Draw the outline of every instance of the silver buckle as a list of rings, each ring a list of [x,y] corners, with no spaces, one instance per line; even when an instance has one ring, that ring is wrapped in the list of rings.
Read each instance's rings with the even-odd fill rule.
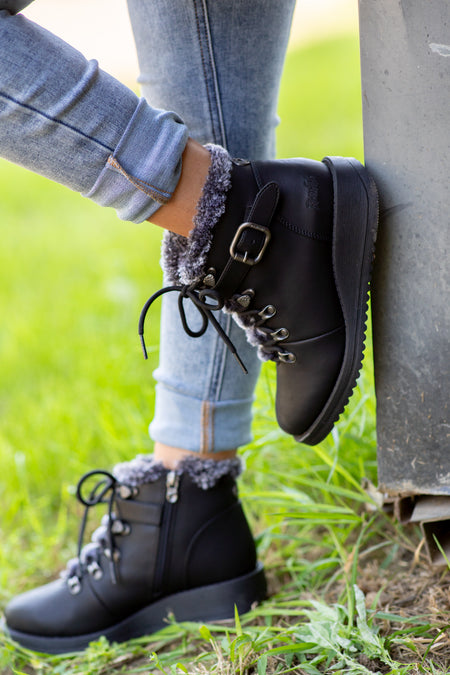
[[[245,222],[239,226],[231,243],[229,251],[232,258],[237,261],[252,266],[256,264],[260,261],[269,242],[271,237],[271,233],[268,227],[249,222]],[[261,250],[255,258],[248,258],[248,251],[243,254],[236,251],[236,247],[241,233],[248,228],[257,230],[264,233],[265,239]]]

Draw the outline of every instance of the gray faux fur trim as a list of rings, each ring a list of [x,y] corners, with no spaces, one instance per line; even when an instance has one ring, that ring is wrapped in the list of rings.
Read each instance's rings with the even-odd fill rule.
[[[176,472],[180,476],[184,474],[188,475],[192,482],[200,488],[206,490],[215,486],[219,479],[226,475],[230,475],[234,478],[238,477],[242,471],[242,461],[238,458],[217,461],[210,459],[203,459],[194,456],[185,458],[177,465]],[[155,461],[152,455],[139,455],[130,461],[117,464],[113,470],[113,474],[120,483],[133,487],[156,481],[169,472],[161,463]]]
[[[226,197],[231,185],[231,174],[232,162],[228,152],[218,145],[205,145],[211,155],[211,164],[193,222],[194,226],[188,238],[168,231],[164,233],[162,248],[161,266],[165,274],[165,281],[170,284],[189,284],[201,279],[206,273],[206,258],[211,246],[214,227],[225,210]],[[224,309],[232,315],[238,325],[245,330],[248,342],[253,346],[258,347],[258,356],[263,362],[272,358],[278,353],[274,350],[264,348],[265,343],[270,339],[267,334],[250,324],[245,317],[239,317],[239,311],[243,309],[231,299],[226,301]]]
[[[202,459],[199,457],[187,457],[178,464],[176,471],[178,475],[187,474],[193,483],[203,490],[211,489],[224,475],[230,475],[235,479],[242,473],[242,465],[241,461],[238,457],[218,461],[210,459]]]
[[[239,312],[232,308],[231,308],[229,303],[225,303],[224,311],[230,314],[238,326],[245,331],[247,342],[253,347],[257,347],[257,357],[263,362],[276,358],[277,350],[266,346],[266,345],[271,339],[269,335],[250,323],[246,317],[240,317]]]
[[[190,233],[188,238],[166,231],[163,239],[161,265],[169,283],[189,284],[202,278],[206,272],[205,267],[207,255],[210,249],[213,236],[212,232],[215,225],[224,212],[226,196],[231,186],[231,173],[232,163],[228,152],[220,146],[210,144],[205,146],[211,154],[211,164],[193,222],[194,226]]]
[[[113,474],[118,481],[129,486],[134,487],[147,483],[156,481],[168,472],[162,463],[155,461],[152,455],[137,455],[134,459],[116,465],[113,470]]]

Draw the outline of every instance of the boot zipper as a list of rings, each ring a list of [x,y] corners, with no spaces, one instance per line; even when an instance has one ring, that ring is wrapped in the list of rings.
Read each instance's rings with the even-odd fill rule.
[[[156,598],[162,594],[165,574],[165,569],[171,529],[175,509],[178,498],[179,477],[174,470],[168,472],[166,480],[166,491],[161,524],[160,533],[157,562],[155,570],[154,595]]]
[[[178,500],[178,495],[179,477],[174,470],[168,472],[166,482],[166,501],[172,504],[176,503]]]

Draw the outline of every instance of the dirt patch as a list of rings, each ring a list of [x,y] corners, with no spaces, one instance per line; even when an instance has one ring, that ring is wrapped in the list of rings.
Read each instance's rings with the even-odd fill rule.
[[[447,673],[450,666],[450,575],[447,569],[432,567],[423,554],[417,557],[408,552],[403,552],[386,570],[375,561],[368,562],[360,571],[358,584],[366,595],[366,603],[370,612],[375,615],[375,623],[379,625],[381,635],[390,636],[392,657],[399,661],[408,663],[421,661],[427,657],[432,658],[435,664],[444,668]],[[410,648],[395,641],[397,632],[405,642],[409,642]]]

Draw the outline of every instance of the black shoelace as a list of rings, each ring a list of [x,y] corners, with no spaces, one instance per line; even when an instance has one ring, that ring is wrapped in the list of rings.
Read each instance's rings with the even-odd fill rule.
[[[78,499],[85,507],[78,539],[77,557],[68,561],[66,569],[63,575],[69,587],[70,593],[77,594],[81,589],[81,581],[87,572],[97,579],[103,577],[103,571],[100,565],[100,557],[102,552],[109,562],[110,574],[112,583],[117,583],[117,572],[116,565],[118,554],[114,540],[115,535],[127,533],[127,527],[113,512],[117,486],[122,485],[111,473],[101,470],[93,470],[83,475],[78,483],[76,494]],[[90,509],[99,504],[107,504],[107,512],[103,517],[100,526],[94,531],[90,543],[83,546],[84,536]],[[96,483],[87,496],[83,495],[83,487],[86,481],[97,474],[104,477]],[[129,490],[128,486],[122,486]]]
[[[224,302],[214,290],[209,289],[197,290],[198,281],[192,284],[188,285],[172,285],[159,290],[149,298],[142,309],[139,321],[139,334],[145,359],[148,359],[144,336],[144,325],[147,314],[153,302],[159,297],[166,293],[174,291],[179,292],[178,301],[178,308],[183,328],[188,336],[195,338],[200,337],[206,332],[209,322],[214,328],[218,334],[237,361],[244,372],[248,373],[247,369],[241,359],[234,345],[212,312],[221,310],[224,306]],[[202,320],[202,324],[199,330],[195,331],[188,325],[183,302],[186,299],[190,300],[198,310]]]
[[[213,314],[213,312],[221,310],[225,304],[217,292],[212,289],[197,290],[198,281],[190,285],[174,285],[163,288],[152,295],[145,304],[141,312],[138,331],[145,359],[148,359],[144,336],[144,325],[147,314],[153,302],[159,297],[166,293],[174,291],[178,292],[178,308],[183,328],[188,335],[194,338],[201,337],[206,331],[210,322],[230,351],[236,359],[244,372],[248,373],[234,345]],[[295,363],[295,357],[292,353],[282,350],[281,343],[289,337],[289,331],[285,328],[271,329],[262,325],[276,314],[276,308],[270,304],[260,310],[254,309],[249,310],[239,304],[239,298],[244,296],[237,295],[231,302],[232,312],[237,314],[243,327],[252,330],[254,336],[266,358],[286,363]],[[199,330],[195,331],[188,325],[183,303],[185,298],[190,300],[198,310],[202,318],[202,324]],[[244,295],[250,302],[254,292],[248,289]]]

